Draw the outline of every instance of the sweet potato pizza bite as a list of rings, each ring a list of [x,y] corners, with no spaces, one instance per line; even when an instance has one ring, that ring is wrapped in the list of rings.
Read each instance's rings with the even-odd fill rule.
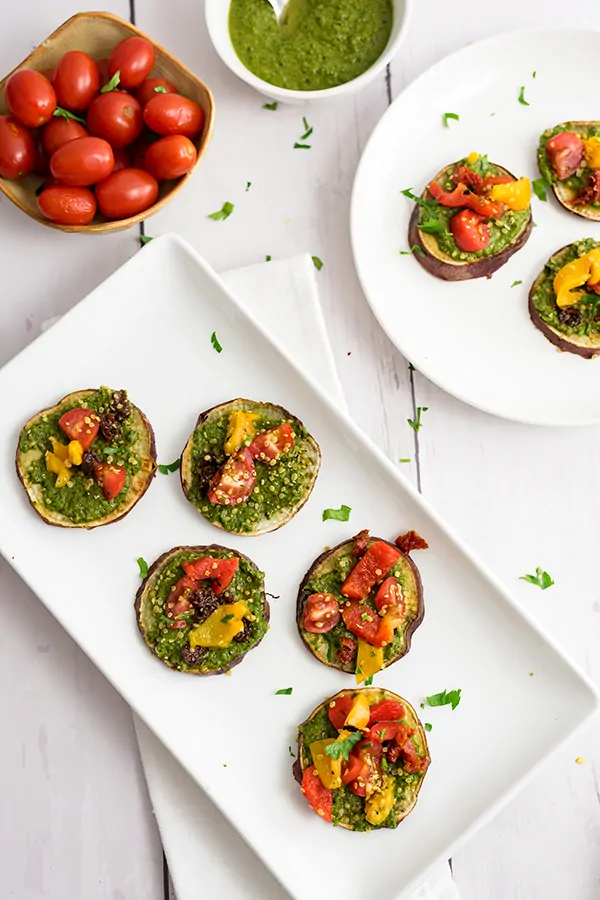
[[[452,281],[488,277],[505,263],[528,240],[532,225],[530,202],[531,198],[531,185],[527,178],[516,178],[506,169],[488,160],[486,156],[472,153],[465,158],[442,169],[428,185],[421,197],[416,198],[409,190],[402,193],[417,201],[409,225],[409,245],[413,248],[415,257],[426,270],[440,279]]]
[[[182,454],[180,470],[183,490],[189,500],[207,520],[231,533],[257,535],[275,530],[288,522],[307,501],[318,475],[321,457],[318,445],[299,420],[281,406],[239,398],[217,406],[201,414]]]
[[[600,121],[574,121],[562,123],[546,131],[541,135],[538,148],[538,167],[543,178],[552,188],[561,205],[570,212],[588,219],[600,221]]]
[[[156,449],[152,427],[140,409],[131,403],[125,391],[101,387],[70,393],[54,406],[37,413],[24,425],[19,438],[16,459],[17,473],[36,512],[49,524],[64,527],[89,529],[108,524],[124,517],[143,496],[155,474],[156,466]]]
[[[310,807],[325,821],[352,831],[369,831],[382,828],[395,828],[414,809],[430,760],[425,731],[413,707],[401,697],[387,690],[362,688],[342,691],[322,703],[299,728],[298,753],[292,770]]]
[[[358,684],[397,661],[409,651],[412,635],[423,619],[424,611],[422,583],[417,567],[407,553],[391,542],[369,536],[368,530],[320,555],[308,571],[300,586],[297,602],[297,622],[300,635],[306,646],[318,660],[343,672],[355,673]]]
[[[206,676],[224,673],[241,662],[248,652],[259,644],[267,632],[270,612],[264,589],[264,576],[250,559],[237,551],[218,545],[176,547],[159,557],[150,568],[136,595],[135,608],[139,630],[149,649],[170,668],[187,673]]]

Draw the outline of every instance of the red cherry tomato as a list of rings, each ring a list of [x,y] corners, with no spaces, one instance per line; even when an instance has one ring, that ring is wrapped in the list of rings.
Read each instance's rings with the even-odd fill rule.
[[[382,581],[392,567],[400,557],[400,552],[394,547],[382,541],[373,542],[351,571],[341,588],[341,593],[350,598],[361,600],[365,599],[375,584]]]
[[[429,193],[444,206],[457,208],[464,207],[468,208],[481,215],[485,218],[495,217],[499,218],[503,212],[503,205],[499,202],[490,199],[467,190],[464,184],[459,184],[453,191],[449,192],[445,191],[438,182],[432,181],[428,186]]]
[[[336,599],[333,595],[326,593],[317,593],[309,596],[306,602],[304,613],[302,620],[302,626],[306,631],[316,634],[323,634],[332,630],[338,623],[340,619],[340,612],[338,603]]]
[[[230,584],[239,566],[239,559],[234,557],[226,559],[207,557],[204,557],[182,564],[182,567],[189,578],[196,580],[203,580],[208,579],[214,582],[213,586],[213,590],[216,595],[221,594]]]
[[[149,76],[154,66],[155,58],[154,48],[150,42],[143,37],[133,36],[124,40],[115,47],[109,56],[108,69],[109,78],[113,77],[117,71],[120,73],[119,86],[126,89],[130,89],[138,86]]]
[[[333,795],[332,791],[324,786],[318,776],[316,768],[312,765],[303,770],[302,789],[307,801],[313,810],[327,822],[332,822],[332,813]]]
[[[353,700],[350,694],[346,694],[341,697],[331,702],[327,707],[328,716],[332,725],[339,731],[343,729],[347,717],[353,704]]]
[[[125,150],[121,148],[113,149],[114,161],[114,165],[113,172],[119,171],[125,168],[131,168],[131,159],[129,153]]]
[[[65,225],[88,225],[94,217],[97,207],[97,202],[93,193],[89,188],[81,187],[71,187],[63,185],[46,186],[37,199],[37,205],[43,216],[53,222]]]
[[[288,452],[293,448],[295,441],[294,431],[289,423],[285,422],[280,425],[260,433],[254,438],[249,446],[250,451],[255,459],[262,462],[269,463],[277,459],[281,455]]]
[[[50,156],[67,143],[78,138],[88,136],[88,132],[84,126],[72,119],[65,119],[61,117],[54,117],[45,127],[43,131],[43,144],[46,151]]]
[[[470,210],[463,210],[452,217],[450,221],[450,229],[457,247],[464,252],[477,252],[486,248],[489,244],[491,235],[489,227],[485,223],[483,217]]]
[[[66,435],[71,440],[76,440],[80,442],[84,450],[88,449],[98,434],[100,418],[96,412],[84,407],[75,407],[62,415],[58,422],[58,426]]]
[[[376,612],[369,606],[356,600],[353,600],[348,603],[344,604],[342,608],[342,616],[347,629],[356,636],[361,638],[368,643],[373,644],[377,637],[380,619]]]
[[[217,472],[211,481],[207,495],[209,502],[226,506],[235,506],[245,501],[251,495],[256,479],[256,471],[252,457],[247,447],[232,455]]]
[[[143,108],[148,102],[159,94],[169,93],[174,94],[178,93],[177,88],[170,82],[163,78],[156,77],[146,79],[137,90],[135,94],[136,98]],[[160,90],[156,90],[158,87]]]
[[[46,77],[39,72],[27,69],[22,69],[11,75],[6,84],[5,97],[9,109],[22,124],[33,128],[41,126],[50,120],[57,105],[56,95],[53,87]]]
[[[9,179],[20,178],[31,173],[34,169],[36,162],[36,148],[34,139],[30,131],[12,117],[4,115],[0,117],[0,176]]]
[[[150,173],[140,169],[127,168],[113,173],[105,180],[96,186],[96,195],[101,212],[108,219],[121,219],[136,215],[152,206],[156,201],[158,194],[158,183]]]
[[[404,718],[405,714],[405,708],[397,701],[390,699],[385,699],[370,708],[370,716],[368,726],[370,728],[375,724],[381,721],[398,721]]]
[[[547,142],[547,154],[551,165],[559,179],[565,179],[576,172],[583,158],[584,146],[581,137],[574,132],[561,132]]]
[[[165,613],[168,618],[174,620],[170,627],[172,629],[177,629],[189,627],[189,623],[179,617],[193,611],[194,607],[188,598],[191,591],[196,588],[195,582],[185,577],[181,577],[169,595],[165,604]]]
[[[153,131],[161,135],[178,134],[193,137],[199,133],[203,127],[205,116],[203,109],[197,103],[190,99],[176,94],[158,94],[145,105],[143,113],[145,124]]]
[[[127,146],[139,136],[143,126],[142,109],[137,100],[131,95],[123,91],[116,90],[97,96],[93,101],[88,111],[86,123],[91,134],[101,137],[108,141],[113,147],[120,148]]]
[[[375,598],[375,604],[380,614],[383,615],[390,609],[397,609],[400,615],[403,615],[405,611],[405,602],[400,585],[395,577],[391,576],[383,581],[379,588]]]
[[[111,146],[102,138],[87,136],[70,141],[54,153],[50,160],[50,172],[62,183],[74,186],[88,186],[104,180],[111,174],[114,166],[114,158]]]
[[[94,465],[94,478],[100,487],[105,498],[110,501],[114,499],[120,492],[123,488],[127,477],[127,473],[125,469],[118,465],[99,462]]]
[[[197,158],[197,152],[193,143],[186,137],[182,135],[169,135],[151,143],[139,152],[141,164],[160,181],[177,178],[189,172],[193,167]]]
[[[87,54],[77,49],[63,54],[56,67],[53,82],[59,106],[74,112],[82,111],[86,109],[100,89],[100,74],[96,62]]]

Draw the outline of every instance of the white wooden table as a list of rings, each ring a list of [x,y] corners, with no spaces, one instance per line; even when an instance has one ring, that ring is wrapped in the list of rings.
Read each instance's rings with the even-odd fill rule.
[[[193,181],[166,210],[145,224],[148,235],[174,230],[189,240],[217,270],[307,251],[324,259],[320,280],[322,300],[339,370],[353,418],[393,459],[412,458],[401,468],[590,675],[600,680],[600,601],[598,581],[600,450],[598,429],[548,430],[506,423],[466,407],[414,373],[378,327],[361,292],[352,263],[348,231],[349,195],[356,167],[368,136],[391,100],[413,78],[444,55],[472,41],[507,30],[548,24],[600,28],[599,0],[581,0],[576,8],[559,0],[508,0],[492,5],[473,0],[416,0],[410,34],[387,79],[382,77],[360,95],[323,108],[263,110],[263,100],[226,70],[213,52],[204,27],[202,0],[106,0],[105,7],[147,31],[206,80],[216,95],[217,119],[214,140]],[[158,900],[168,895],[161,846],[145,788],[129,709],[8,566],[0,558],[0,897],[33,900]],[[600,895],[600,724],[561,752],[527,789],[453,859],[454,873],[464,900],[596,900]],[[37,225],[4,199],[0,199],[0,365],[38,335],[43,320],[66,311],[140,248],[136,229],[109,237],[71,236]],[[71,0],[3,0],[0,71],[7,72],[66,17],[98,4]],[[539,564],[548,569],[557,585],[545,592],[516,579]],[[314,129],[311,151],[294,152],[304,111]],[[226,200],[235,203],[235,213],[223,224],[205,218]],[[418,405],[430,407],[418,436],[406,423]],[[198,898],[223,896],[199,878]]]

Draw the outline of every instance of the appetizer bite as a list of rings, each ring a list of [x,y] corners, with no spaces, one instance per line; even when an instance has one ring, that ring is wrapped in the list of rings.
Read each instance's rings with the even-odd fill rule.
[[[352,831],[369,831],[380,828],[395,828],[414,809],[430,760],[425,732],[413,707],[401,697],[387,690],[362,688],[342,691],[321,704],[299,728],[298,754],[292,770],[311,808],[325,821]]]
[[[577,121],[563,123],[545,131],[540,138],[538,149],[538,165],[541,175],[552,188],[561,205],[574,214],[593,220],[600,220],[600,122],[587,122]]]
[[[419,571],[408,554],[390,542],[369,536],[369,531],[365,530],[318,557],[306,574],[300,586],[297,602],[297,623],[301,638],[310,652],[320,661],[343,672],[354,673],[358,684],[395,662],[409,652],[412,635],[424,618],[423,590]]]
[[[534,325],[542,331],[546,338],[562,350],[588,358],[595,358],[600,352],[600,243],[589,238],[573,243],[557,251],[549,260],[531,288],[529,295],[529,312]]]
[[[156,468],[156,450],[152,427],[140,409],[132,404],[124,390],[115,391],[105,387],[72,392],[54,406],[37,413],[24,425],[19,438],[16,459],[17,472],[33,507],[46,523],[63,527],[89,529],[108,524],[124,517],[142,497],[154,476]]]
[[[181,457],[181,483],[187,498],[207,520],[231,533],[257,535],[275,530],[292,519],[308,499],[318,475],[321,457],[318,445],[299,420],[281,406],[236,398],[202,413]]]
[[[238,552],[219,545],[177,547],[160,556],[150,568],[136,595],[135,609],[140,632],[149,649],[170,668],[191,674],[207,676],[225,673],[241,662],[248,652],[259,644],[267,632],[270,612],[264,589],[264,576],[249,558]]]
[[[426,270],[438,278],[451,281],[490,276],[524,245],[530,235],[532,224],[530,203],[532,186],[527,178],[516,178],[504,168],[488,161],[487,156],[472,153],[465,158],[442,169],[428,185],[421,197],[417,198],[408,191],[402,192],[417,202],[409,223],[409,246],[418,248],[414,256]]]

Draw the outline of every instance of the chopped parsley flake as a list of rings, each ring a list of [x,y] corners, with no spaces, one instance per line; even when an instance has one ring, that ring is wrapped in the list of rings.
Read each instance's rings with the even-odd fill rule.
[[[234,204],[227,201],[223,205],[221,209],[207,216],[211,219],[215,221],[222,221],[228,218],[232,213],[234,209]]]
[[[324,264],[320,258],[316,256],[312,256],[312,260],[315,267],[319,272],[322,269]]]
[[[312,134],[314,130],[307,121],[306,117],[303,117],[303,124],[305,132],[302,136],[300,140],[305,141]]]
[[[544,590],[556,584],[549,574],[538,566],[535,575],[528,574],[520,576],[520,580],[524,580],[537,586]]]
[[[270,255],[266,255],[265,260],[266,262],[270,262],[272,260],[272,256]]]
[[[459,121],[459,115],[455,113],[444,113],[442,117],[444,126],[449,128],[449,120]]]
[[[139,241],[140,239],[140,244],[143,246],[152,241],[153,237],[152,236],[148,236],[144,234],[140,234]]]
[[[247,182],[246,188],[246,192],[248,192],[250,189],[252,185],[252,182]]]
[[[234,618],[234,614],[227,614],[227,615],[223,617],[220,621],[221,621],[221,623],[225,624]]]
[[[120,82],[120,70],[117,70],[111,79],[100,89],[100,93],[107,93],[111,92],[117,88]]]
[[[546,191],[550,186],[544,177],[537,179],[532,181],[532,187],[534,192],[539,200],[543,202],[547,201]]]
[[[361,614],[361,617],[362,621],[366,621],[368,618],[369,614],[366,612],[365,612]]]
[[[415,432],[418,432],[422,426],[421,418],[421,414],[426,411],[428,411],[428,407],[417,407],[417,413],[416,422],[411,419],[407,419],[408,424],[412,427]]]
[[[167,474],[172,473],[178,470],[180,466],[180,460],[178,459],[172,463],[167,465],[159,465],[158,469],[161,474]]]
[[[264,104],[262,108],[273,111],[277,110],[279,104],[278,102],[274,102],[269,104]]]
[[[389,765],[386,758],[384,756],[381,761],[382,770],[384,771],[388,771],[389,767]]]
[[[425,723],[424,727],[427,732],[431,732],[432,728],[432,724],[430,723]]]
[[[532,78],[534,78],[534,80],[537,76],[537,72],[535,69],[532,73]]]
[[[426,707],[425,706],[425,703],[422,702],[420,703],[420,707],[423,711]]]
[[[154,87],[153,90],[158,93],[162,94],[166,94],[167,92],[166,88],[163,86],[159,85]]]
[[[144,558],[140,557],[136,560],[139,568],[139,572],[140,578],[145,579],[148,574],[148,565]]]
[[[339,510],[330,508],[323,510],[322,519],[324,521],[331,519],[341,521],[348,521],[350,517],[351,508],[343,504]]]
[[[431,220],[422,223],[418,226],[420,230],[427,234],[447,234],[449,233],[447,229],[443,223],[435,220]]]
[[[423,249],[419,245],[415,244],[408,250],[399,251],[399,255],[409,255],[418,254],[424,256],[425,254]]]
[[[358,742],[362,740],[363,736],[361,732],[350,733],[348,737],[341,741],[337,740],[327,745],[324,752],[333,759],[338,759],[342,758],[347,761],[352,749]]]
[[[408,458],[400,458],[399,461],[401,463],[410,463],[412,459]]]
[[[435,207],[440,205],[437,200],[431,200],[427,201],[417,196],[413,193],[412,188],[408,188],[401,191],[400,193],[407,198],[412,200],[420,206],[427,208]]]
[[[295,754],[292,750],[291,744],[288,748],[289,753],[290,757],[295,758]]]
[[[64,118],[67,122],[70,119],[76,121],[85,125],[86,123],[84,119],[65,109],[59,106],[57,106],[53,113],[53,116],[60,117]]]
[[[526,87],[522,86],[521,87],[518,99],[519,103],[523,105],[528,106],[530,105],[528,101],[526,101],[524,94],[525,88]]]
[[[282,689],[276,691],[275,694],[278,695],[291,695],[293,691],[293,687],[290,687]]]
[[[311,149],[311,145],[305,144],[299,142],[295,142],[294,145],[294,149]]]
[[[370,675],[364,682],[364,686],[371,686],[373,683],[373,675]]]
[[[222,347],[217,337],[216,332],[211,333],[211,343],[216,352],[221,353],[223,348]]]
[[[411,371],[415,371],[415,368],[413,364],[409,362],[408,365],[408,370]]]
[[[439,693],[427,697],[427,703],[432,707],[451,705],[453,710],[459,705],[461,698],[461,688],[447,692],[445,690]]]
[[[522,284],[523,283],[522,280],[516,280],[511,284],[511,288]]]

